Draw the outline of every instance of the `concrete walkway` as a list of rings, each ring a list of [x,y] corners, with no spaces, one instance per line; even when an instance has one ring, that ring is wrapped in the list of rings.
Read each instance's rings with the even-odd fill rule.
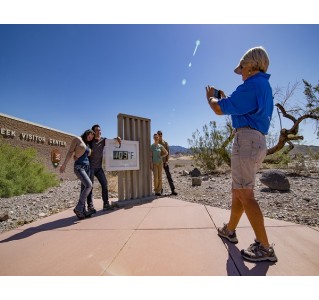
[[[245,215],[242,219],[236,232],[240,243],[234,245],[218,237],[216,227],[222,226],[229,216],[229,211],[208,206],[191,203],[172,198],[162,197],[129,207],[128,206],[109,212],[102,212],[102,200],[96,200],[97,214],[92,218],[79,221],[70,209],[26,225],[0,235],[0,276],[21,275],[179,275],[218,275],[319,275],[319,229],[266,218],[265,222],[270,241],[275,244],[275,249],[278,259],[277,263],[254,263],[243,261],[239,251],[253,242],[254,234]]]

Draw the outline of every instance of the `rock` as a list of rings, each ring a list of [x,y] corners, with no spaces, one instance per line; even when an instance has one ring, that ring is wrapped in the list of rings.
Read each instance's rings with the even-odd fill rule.
[[[1,222],[5,221],[9,219],[9,214],[6,212],[1,212],[0,215],[0,222]]]
[[[189,172],[185,170],[182,171],[182,176],[186,176],[189,175]]]
[[[201,186],[202,181],[201,178],[197,177],[192,177],[192,186]]]
[[[281,191],[289,191],[290,189],[290,184],[284,172],[277,170],[272,170],[264,172],[260,178],[261,183],[262,183],[271,189]]]
[[[198,168],[194,168],[189,174],[192,176],[190,177],[197,177],[201,176],[201,173],[199,169]]]
[[[291,192],[285,193],[265,187],[260,180],[262,173],[269,170],[264,169],[256,174],[256,183],[254,191],[255,197],[258,202],[265,217],[279,219],[283,219],[295,223],[309,226],[311,220],[311,225],[319,229],[319,201],[318,199],[319,187],[317,183],[319,179],[319,173],[315,173],[305,176],[289,176]],[[64,180],[59,187],[52,188],[53,192],[48,191],[38,194],[31,194],[16,196],[9,198],[0,198],[0,212],[8,212],[9,218],[7,221],[0,222],[0,232],[11,230],[31,221],[40,220],[39,214],[44,212],[48,216],[56,212],[75,207],[80,194],[80,185],[78,180],[72,181]],[[192,176],[173,176],[174,184],[179,194],[173,198],[180,200],[226,209],[230,209],[231,201],[231,181],[230,170],[217,173],[207,181],[202,181],[201,186],[192,186]],[[179,167],[172,167],[171,172],[177,171],[179,175],[184,170],[192,170],[195,166],[192,162],[186,161]],[[98,187],[94,194],[96,201],[101,201],[101,192]],[[170,191],[169,184],[164,175],[163,182],[163,186],[164,190]],[[117,198],[117,193],[109,190],[109,198]],[[97,179],[94,183],[99,187]],[[45,197],[49,194],[53,196],[49,198]],[[202,177],[202,174],[199,179],[204,179],[206,175]],[[48,205],[47,209],[43,206]]]

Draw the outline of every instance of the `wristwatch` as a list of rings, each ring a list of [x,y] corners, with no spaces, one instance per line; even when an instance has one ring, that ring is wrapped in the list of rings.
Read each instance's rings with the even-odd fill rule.
[[[214,97],[210,97],[208,100],[208,103],[211,104],[211,100],[216,99]]]

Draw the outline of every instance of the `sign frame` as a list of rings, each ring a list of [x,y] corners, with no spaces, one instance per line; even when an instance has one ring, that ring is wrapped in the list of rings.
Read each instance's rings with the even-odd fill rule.
[[[105,139],[105,145],[103,155],[106,171],[119,171],[136,170],[140,170],[139,157],[139,141],[122,140],[120,146],[116,139]]]

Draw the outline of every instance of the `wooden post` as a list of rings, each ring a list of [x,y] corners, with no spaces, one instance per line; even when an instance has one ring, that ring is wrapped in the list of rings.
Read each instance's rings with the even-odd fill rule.
[[[150,126],[151,120],[149,119],[123,114],[118,114],[118,136],[124,140],[139,141],[139,157],[140,169],[135,171],[118,171],[118,200],[127,200],[147,197],[152,195],[152,175],[150,167],[150,147],[151,143],[150,138]]]

